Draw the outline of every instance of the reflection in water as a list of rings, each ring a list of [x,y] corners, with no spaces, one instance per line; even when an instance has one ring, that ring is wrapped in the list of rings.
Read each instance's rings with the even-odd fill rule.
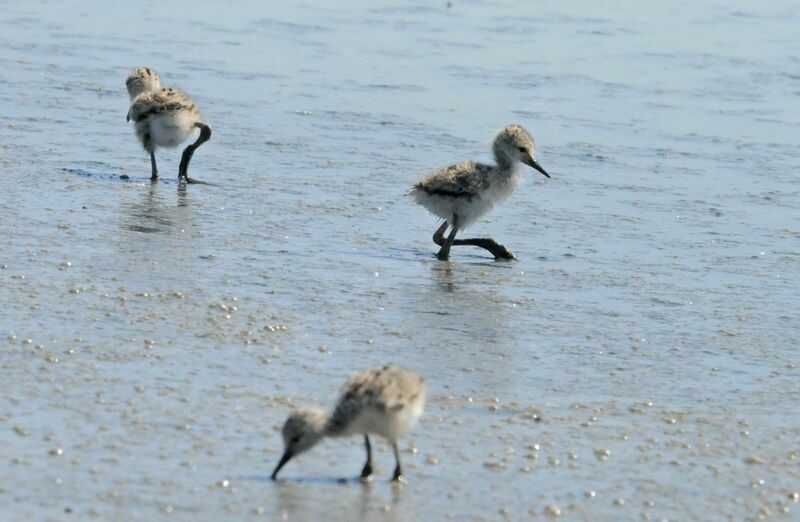
[[[415,325],[418,332],[417,342],[447,357],[447,370],[470,368],[476,371],[468,374],[471,384],[502,390],[514,384],[503,381],[516,365],[514,358],[509,356],[521,348],[514,330],[518,315],[513,306],[506,271],[494,263],[488,264],[435,263],[430,268],[430,283],[410,286],[404,289],[409,294],[406,300],[415,304],[404,309],[404,322]],[[448,379],[460,379],[467,374],[450,375]]]
[[[278,509],[274,512],[290,519],[305,520],[328,519],[331,513],[318,513],[321,498],[329,497],[336,500],[340,505],[335,509],[339,519],[366,522],[376,520],[401,522],[414,519],[413,485],[400,485],[377,479],[373,482],[362,484],[359,478],[342,481],[324,479],[282,480],[275,483],[278,495]]]
[[[375,520],[403,522],[407,520],[414,520],[417,518],[408,510],[413,510],[414,502],[411,501],[402,503],[403,498],[407,497],[410,492],[408,488],[401,484],[393,483],[389,486],[391,490],[391,496],[388,502],[385,502],[375,496],[372,488],[379,487],[383,487],[383,484],[368,484],[363,487],[360,495],[359,512],[359,521],[368,521]]]
[[[491,269],[487,272],[484,265],[449,263],[436,262],[431,266],[432,285],[413,287],[409,287],[409,291],[422,292],[412,300],[424,304],[409,311],[416,316],[412,320],[424,322],[434,332],[444,330],[456,330],[464,333],[470,338],[493,342],[505,336],[506,322],[506,315],[503,311],[507,305],[507,299],[502,296],[503,285],[490,284],[496,277],[495,270]]]
[[[177,202],[173,204],[172,199],[173,190],[172,186],[160,182],[148,183],[141,193],[142,197],[137,201],[130,201],[123,205],[125,216],[122,227],[130,231],[150,234],[157,233],[176,233],[191,225],[191,215],[188,211],[191,207],[190,191],[187,190],[186,185],[179,185],[177,189]]]
[[[114,242],[127,262],[129,266],[163,266],[164,260],[171,260],[173,266],[180,266],[196,257],[196,236],[194,236],[195,208],[188,190],[179,188],[176,198],[174,185],[158,182],[149,184],[138,192],[127,194],[129,199],[120,206],[123,233],[118,236]],[[164,273],[165,278],[170,274]]]
[[[163,194],[159,190],[159,184],[156,182],[151,184],[142,192],[143,196],[141,201],[129,204],[126,209],[128,218],[123,228],[136,232],[149,233],[158,233],[165,232],[173,227],[173,222],[169,214],[166,209],[166,205]],[[181,203],[179,193],[179,204]]]
[[[455,289],[455,285],[453,281],[453,274],[452,263],[448,262],[437,262],[433,264],[431,272],[433,280],[437,282],[437,283],[444,292],[453,292]]]
[[[179,184],[177,191],[178,195],[178,200],[177,207],[184,207],[188,206],[187,189],[188,184]]]

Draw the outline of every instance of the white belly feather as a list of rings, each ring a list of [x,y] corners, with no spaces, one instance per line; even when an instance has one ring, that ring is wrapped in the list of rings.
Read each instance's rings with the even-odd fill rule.
[[[522,180],[523,175],[522,171],[515,171],[509,177],[492,179],[487,189],[480,193],[473,196],[454,196],[435,194],[431,194],[420,188],[413,188],[410,193],[417,203],[423,206],[436,216],[446,220],[451,224],[457,219],[460,229],[469,226],[499,203],[508,198],[514,191]]]
[[[195,116],[188,111],[169,111],[164,113],[152,116],[146,120],[145,124],[149,125],[151,139],[156,146],[161,147],[176,147],[185,141],[192,134],[195,129],[194,124],[196,120]]]

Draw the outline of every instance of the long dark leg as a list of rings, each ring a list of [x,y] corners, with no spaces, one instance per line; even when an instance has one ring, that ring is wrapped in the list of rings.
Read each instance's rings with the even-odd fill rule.
[[[367,456],[367,460],[362,470],[361,475],[361,480],[366,481],[370,479],[372,472],[372,452],[371,448],[370,441],[367,434],[365,434],[364,439]]]
[[[455,238],[458,231],[458,227],[454,225],[449,235],[443,242],[437,256],[438,260],[448,260],[449,256],[449,252],[452,244],[454,244]]]
[[[452,244],[455,245],[466,245],[477,246],[485,249],[492,253],[496,259],[500,259],[511,260],[516,259],[515,256],[502,245],[489,238],[470,238],[464,239],[454,240]]]
[[[481,247],[491,252],[496,259],[504,259],[509,260],[516,259],[514,255],[506,249],[506,247],[496,242],[490,238],[467,238],[469,239],[453,239],[450,245],[468,245]],[[445,239],[443,235],[448,225],[446,220],[434,234],[433,241],[444,248]],[[440,250],[438,257],[445,261],[449,252],[449,248],[444,252],[445,258],[442,257],[444,251]],[[455,228],[451,235],[454,238]],[[457,216],[454,216],[454,223],[457,219]]]
[[[398,449],[396,441],[392,443],[395,458],[396,460],[396,466],[393,474],[392,481],[399,481],[403,479],[402,469],[401,462]]]
[[[211,135],[211,130],[209,126],[203,123],[199,122],[194,125],[200,129],[200,135],[196,141],[188,146],[186,148],[183,152],[179,168],[179,181],[184,180],[188,183],[197,183],[197,181],[188,177],[188,167],[195,150],[201,145],[210,139]]]
[[[158,180],[158,171],[156,163],[155,154],[155,146],[152,142],[152,138],[148,127],[147,129],[143,129],[143,133],[141,137],[144,148],[148,151],[150,155],[151,165],[151,181]]]
[[[434,232],[433,239],[434,243],[440,246],[444,243],[444,233],[448,226],[448,222],[445,220],[439,228]]]
[[[152,149],[148,152],[150,153],[151,165],[151,181],[154,181],[158,179],[158,171],[155,158],[154,149]]]

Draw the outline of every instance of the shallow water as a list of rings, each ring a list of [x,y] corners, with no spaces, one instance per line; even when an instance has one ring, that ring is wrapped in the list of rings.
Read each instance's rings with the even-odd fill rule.
[[[455,2],[329,5],[188,3],[167,13],[157,3],[115,4],[111,12],[97,12],[78,2],[9,4],[0,13],[0,210],[0,358],[5,392],[0,399],[0,513],[3,519],[179,519],[491,520],[552,516],[580,520],[798,517],[800,443],[797,296],[800,271],[800,192],[798,182],[800,11],[794,3],[619,3],[612,11],[587,3]],[[267,480],[281,450],[278,429],[292,405],[329,404],[349,372],[390,361],[425,374],[431,391],[426,416],[402,445],[409,483],[397,489],[386,483],[393,463],[387,447],[378,446],[379,477],[368,487],[336,480],[357,475],[364,455],[358,439],[328,441],[288,466],[283,483]],[[553,176],[551,182],[532,172],[518,192],[470,231],[470,235],[492,234],[520,258],[514,263],[494,262],[477,249],[455,248],[450,264],[433,260],[435,219],[402,195],[417,178],[458,159],[487,159],[491,134],[513,120],[536,135],[539,161]],[[149,184],[149,161],[126,122],[125,74],[146,64],[196,99],[215,134],[194,156],[190,173],[213,185],[177,187],[178,150],[157,153],[163,181]]]

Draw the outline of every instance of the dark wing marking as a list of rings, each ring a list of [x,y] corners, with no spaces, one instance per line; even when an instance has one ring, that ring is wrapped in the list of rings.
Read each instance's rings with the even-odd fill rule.
[[[444,168],[433,174],[422,179],[414,187],[427,193],[432,194],[455,197],[466,197],[470,199],[478,195],[489,187],[488,175],[492,167],[488,165],[467,161]]]
[[[153,115],[171,111],[182,110],[193,110],[195,106],[191,100],[184,94],[180,91],[169,88],[154,92],[146,93],[136,98],[132,104],[130,113],[135,122],[140,122]]]

